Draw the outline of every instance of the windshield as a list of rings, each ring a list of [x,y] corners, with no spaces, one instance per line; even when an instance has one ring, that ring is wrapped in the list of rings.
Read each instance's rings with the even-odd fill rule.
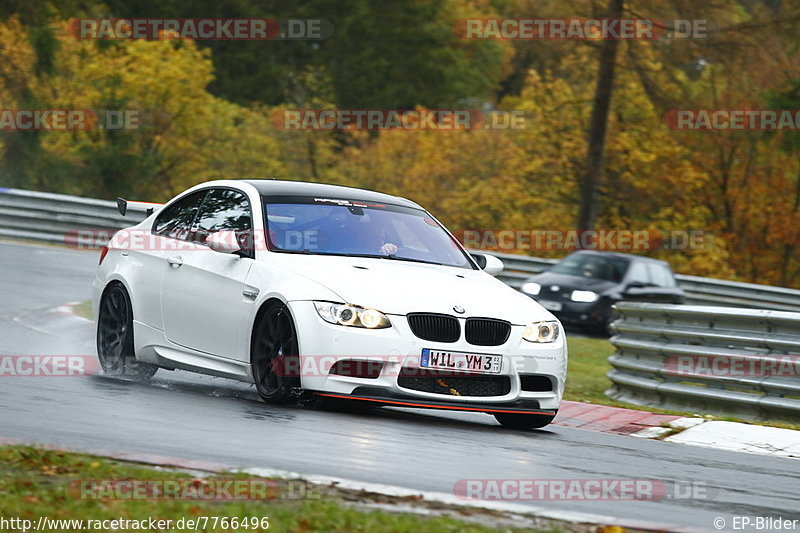
[[[551,272],[616,282],[621,282],[629,265],[629,260],[621,257],[597,255],[597,254],[576,253],[567,257],[553,267]]]
[[[465,254],[455,240],[433,219],[423,210],[403,207],[345,200],[306,198],[290,201],[264,198],[266,226],[270,250],[281,252],[368,257],[377,257],[395,260],[431,263],[464,268],[473,268]]]

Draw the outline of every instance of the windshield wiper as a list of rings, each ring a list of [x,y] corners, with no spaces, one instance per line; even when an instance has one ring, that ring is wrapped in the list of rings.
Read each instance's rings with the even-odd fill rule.
[[[271,250],[270,251],[282,253],[301,254],[311,255],[314,253],[307,249],[300,250],[275,248]]]
[[[309,249],[297,250],[275,249],[276,252],[299,254],[329,256],[351,257],[362,258],[372,258],[411,262],[444,266],[443,263],[418,259],[397,256],[393,254],[386,255],[380,254],[354,253],[332,252],[313,252]]]
[[[392,254],[385,255],[383,254],[353,253],[332,253],[323,255],[340,255],[350,257],[375,258],[382,259],[429,264],[443,266],[443,263],[412,258],[403,257]]]
[[[388,254],[390,255],[386,255],[376,256],[385,259],[401,261],[411,262],[437,265],[442,266],[445,264],[438,262],[430,261],[412,258],[403,257],[399,257],[393,254]]]

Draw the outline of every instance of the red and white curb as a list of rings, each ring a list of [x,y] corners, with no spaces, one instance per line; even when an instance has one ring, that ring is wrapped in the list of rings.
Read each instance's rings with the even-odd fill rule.
[[[661,439],[667,442],[734,451],[791,458],[800,458],[800,431],[752,424],[711,420],[704,418],[656,414],[648,412],[583,403],[564,401],[553,424],[564,426],[651,439]]]
[[[559,413],[553,423],[557,425],[623,435],[644,436],[638,434],[647,432],[653,433],[654,429],[663,429],[668,432],[663,426],[681,418],[681,416],[657,414],[649,412],[570,401],[563,401],[559,409]],[[654,438],[661,434],[647,437]]]

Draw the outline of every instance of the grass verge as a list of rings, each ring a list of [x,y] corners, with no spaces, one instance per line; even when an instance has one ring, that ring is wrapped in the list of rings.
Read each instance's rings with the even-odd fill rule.
[[[89,320],[93,320],[93,316],[91,302],[90,300],[87,300],[78,304],[73,307],[73,312],[80,317],[85,318]]]
[[[436,506],[406,498],[391,499],[381,495],[341,490],[331,487],[304,484],[308,489],[304,491],[290,490],[293,495],[303,494],[287,500],[283,487],[290,481],[275,481],[279,489],[268,492],[269,497],[255,501],[209,501],[166,499],[86,499],[85,494],[109,496],[113,491],[86,492],[80,480],[90,480],[94,483],[107,480],[146,481],[160,487],[168,480],[181,480],[181,486],[216,486],[213,480],[254,479],[240,474],[207,474],[148,467],[82,454],[23,446],[1,446],[0,451],[0,517],[30,520],[36,525],[40,517],[63,520],[129,520],[172,520],[170,525],[159,531],[187,531],[180,527],[180,519],[201,521],[202,517],[255,518],[253,527],[234,527],[230,522],[224,528],[220,519],[214,528],[211,520],[192,531],[230,531],[365,532],[407,532],[430,531],[487,533],[498,531],[576,531],[581,532],[596,531],[595,526],[570,525],[566,529],[533,516],[525,520],[542,522],[542,527],[522,529],[508,523],[520,517],[476,509],[441,506],[437,511]],[[413,504],[426,512],[403,512],[369,509],[368,505],[380,505],[384,508],[399,504],[406,510]],[[65,525],[60,530],[78,530],[82,528]]]

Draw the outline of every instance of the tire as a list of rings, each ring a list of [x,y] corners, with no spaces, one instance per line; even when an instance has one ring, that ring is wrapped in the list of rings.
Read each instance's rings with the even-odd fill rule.
[[[556,415],[521,414],[507,413],[498,413],[493,415],[502,426],[513,429],[535,429],[542,428],[550,424]]]
[[[296,401],[302,396],[297,337],[294,322],[286,306],[281,303],[271,304],[259,318],[254,328],[251,350],[251,361],[253,368],[253,376],[258,394],[265,402],[273,404],[284,404]]]
[[[123,286],[118,283],[113,283],[106,290],[102,296],[99,308],[97,323],[97,353],[101,367],[106,375],[123,377],[141,381],[148,381],[158,370],[157,366],[137,361],[135,355],[134,344],[133,313],[129,295]]]

